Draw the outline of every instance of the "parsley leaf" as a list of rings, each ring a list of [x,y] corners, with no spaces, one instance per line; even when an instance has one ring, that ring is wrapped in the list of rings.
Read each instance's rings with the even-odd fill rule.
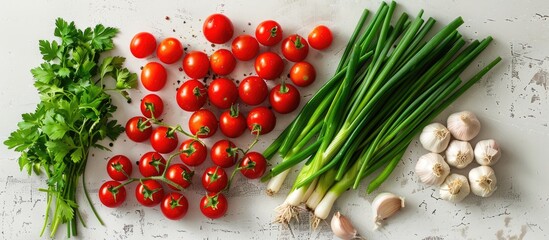
[[[39,40],[39,49],[41,53],[43,56],[43,60],[50,61],[55,59],[58,58],[59,48],[58,42],[54,41],[50,42],[46,40]]]
[[[99,23],[94,29],[93,31],[92,42],[92,47],[101,51],[105,51],[110,50],[115,47],[114,46],[112,39],[118,32],[117,28],[105,27]]]

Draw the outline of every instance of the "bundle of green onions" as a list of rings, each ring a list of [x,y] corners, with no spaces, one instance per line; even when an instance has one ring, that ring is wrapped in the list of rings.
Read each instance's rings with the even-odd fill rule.
[[[456,29],[464,22],[459,16],[428,40],[427,36],[435,23],[433,17],[424,22],[421,12],[412,20],[404,13],[392,24],[396,3],[382,4],[371,21],[367,25],[368,9],[364,11],[344,52],[334,76],[310,99],[287,129],[265,150],[264,155],[270,160],[277,152],[283,159],[262,180],[270,180],[267,191],[269,195],[277,193],[291,168],[306,160],[286,200],[278,209],[277,222],[287,223],[298,214],[298,208],[303,202],[315,215],[314,225],[328,216],[334,202],[349,188],[356,189],[362,179],[381,169],[380,173],[368,184],[367,193],[372,192],[384,182],[397,165],[416,134],[435,117],[481,78],[502,59],[497,58],[463,84],[459,76],[488,45],[493,38],[489,37],[481,41],[475,40],[465,47],[466,42]]]

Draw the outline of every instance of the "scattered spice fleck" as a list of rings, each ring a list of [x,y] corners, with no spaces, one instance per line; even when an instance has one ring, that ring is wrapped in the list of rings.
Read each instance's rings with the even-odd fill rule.
[[[178,88],[174,89],[177,91],[178,91]]]
[[[134,162],[137,164],[135,165],[139,165],[139,161]]]
[[[186,47],[185,46],[184,51],[187,51],[188,48]]]
[[[211,47],[215,47],[215,43],[214,45],[212,42]]]
[[[245,77],[248,75],[245,73],[242,75]]]
[[[234,81],[238,84],[241,82],[238,80]]]
[[[140,70],[143,70],[143,66],[140,66]]]
[[[182,67],[178,67],[180,68],[178,69],[180,72],[184,70],[183,69]]]
[[[170,20],[170,18],[171,17],[167,16],[166,15],[165,20]]]
[[[184,24],[186,24],[186,21],[183,21]]]
[[[177,83],[180,84],[182,82],[179,80],[177,80]]]
[[[109,142],[109,146],[112,147],[115,145],[111,142],[110,144]]]
[[[176,30],[174,29],[171,30],[174,32],[176,32]]]
[[[290,78],[290,73],[289,74],[288,72],[287,77]]]
[[[269,104],[268,109],[272,109],[272,105],[271,107]]]
[[[251,22],[248,22],[248,26],[251,26]]]

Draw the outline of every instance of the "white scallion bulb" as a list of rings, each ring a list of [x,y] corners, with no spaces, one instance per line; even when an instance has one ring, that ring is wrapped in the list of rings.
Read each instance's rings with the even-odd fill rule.
[[[444,151],[447,147],[450,141],[450,133],[448,129],[442,124],[438,123],[431,123],[425,127],[422,131],[419,138],[420,142],[425,149],[432,152],[436,153],[440,153]]]
[[[477,136],[480,131],[481,127],[480,121],[478,119],[475,114],[469,111],[461,111],[463,112],[458,112],[450,115],[447,120],[447,127],[450,132],[456,139],[464,141],[468,141],[472,139]]]
[[[448,201],[456,203],[456,202],[460,202],[466,197],[470,194],[470,187],[467,179],[465,176],[458,174],[450,174],[441,186],[439,193],[441,198]]]
[[[499,146],[496,141],[492,139],[487,139],[489,140],[483,140],[478,142],[475,146],[474,152],[475,158],[475,159],[480,165],[487,166],[491,166],[495,164],[499,159],[501,155],[501,151]]]
[[[497,179],[494,171],[491,167],[487,166],[480,166],[470,170],[469,175],[469,180],[471,187],[471,192],[478,196],[485,197],[490,197],[497,188]]]
[[[446,160],[450,166],[455,167],[459,169],[463,169],[472,162],[474,157],[474,153],[472,147],[469,142],[462,141],[456,140],[452,140],[446,150]]]
[[[415,171],[419,178],[421,182],[426,183],[424,184],[438,186],[443,182],[450,172],[450,166],[446,163],[441,155],[437,153],[429,153],[420,157],[417,162],[415,167]]]

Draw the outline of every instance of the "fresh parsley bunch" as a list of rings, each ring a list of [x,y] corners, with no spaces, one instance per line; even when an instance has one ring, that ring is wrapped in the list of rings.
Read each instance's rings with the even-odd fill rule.
[[[34,112],[21,115],[23,120],[18,123],[18,129],[12,133],[4,143],[9,148],[22,153],[18,160],[21,170],[26,169],[30,175],[33,171],[38,174],[43,171],[48,176],[47,189],[39,189],[47,193],[47,205],[45,221],[40,235],[51,222],[51,236],[54,236],[60,224],[68,224],[67,229],[68,236],[77,235],[77,217],[85,225],[79,212],[75,194],[79,179],[82,175],[82,183],[86,197],[95,215],[101,221],[92,205],[85,186],[84,175],[90,147],[109,150],[97,142],[108,137],[114,141],[125,129],[112,118],[112,114],[117,110],[106,90],[117,91],[130,101],[128,94],[125,90],[137,86],[137,75],[122,67],[125,57],[110,57],[100,58],[101,53],[114,48],[113,38],[119,30],[99,24],[93,28],[77,29],[74,22],[69,23],[58,17],[54,34],[60,41],[39,40],[39,48],[45,62],[31,70],[41,101]],[[109,78],[115,79],[116,83],[114,89],[107,89],[103,82]],[[54,212],[50,220],[50,207]]]

